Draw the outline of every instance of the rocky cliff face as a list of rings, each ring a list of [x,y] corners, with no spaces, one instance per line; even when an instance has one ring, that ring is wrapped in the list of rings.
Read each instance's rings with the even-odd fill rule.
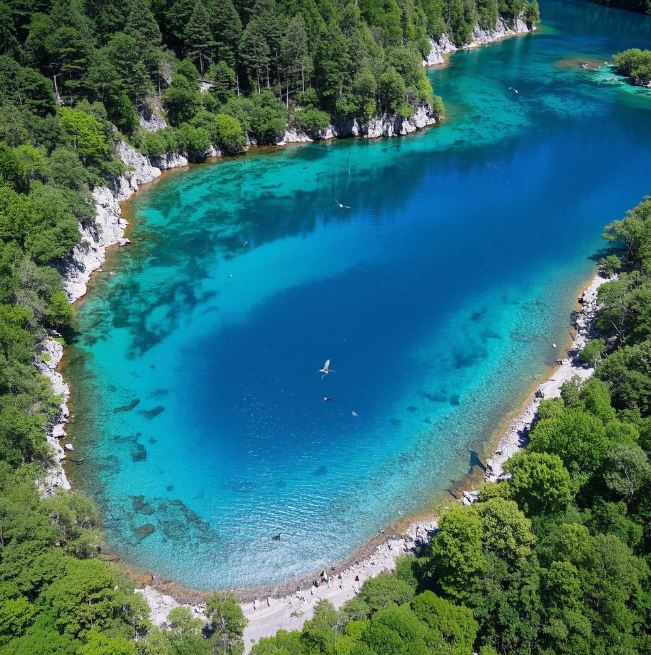
[[[288,143],[298,143],[346,137],[377,138],[382,137],[390,137],[410,134],[427,126],[435,124],[437,120],[428,106],[419,106],[409,118],[404,118],[397,114],[390,114],[386,113],[370,119],[368,123],[361,122],[356,118],[344,118],[337,120],[326,128],[308,133],[294,128],[285,131],[278,145],[284,145]]]
[[[444,55],[448,54],[460,49],[468,49],[499,40],[506,37],[536,31],[535,25],[525,22],[520,16],[516,19],[513,25],[509,25],[505,20],[500,17],[497,22],[495,28],[486,30],[477,25],[475,26],[471,43],[458,47],[452,42],[447,34],[443,34],[438,41],[430,40],[430,51],[427,56],[423,59],[423,65],[428,66],[440,64],[444,62]]]
[[[121,216],[119,202],[128,199],[143,184],[151,181],[161,175],[161,170],[187,165],[188,161],[184,156],[175,153],[149,159],[123,142],[119,142],[116,154],[129,169],[124,175],[114,179],[110,186],[95,187],[92,194],[95,202],[97,214],[94,223],[80,225],[81,241],[59,267],[64,279],[64,287],[70,301],[74,301],[86,294],[86,286],[93,271],[97,270],[105,260],[106,247],[122,245],[128,241],[124,239],[124,233],[127,223]]]
[[[98,269],[105,260],[106,248],[127,243],[123,233],[128,223],[121,215],[119,202],[128,199],[143,184],[151,181],[161,175],[161,170],[187,165],[188,161],[184,156],[174,153],[151,159],[139,153],[125,143],[121,141],[117,147],[117,155],[129,170],[122,176],[113,179],[110,186],[94,187],[92,194],[96,208],[96,218],[92,224],[80,224],[81,241],[59,267],[69,301],[73,302],[84,295],[92,272]],[[52,464],[38,483],[41,494],[50,495],[59,487],[71,489],[61,464],[66,457],[66,452],[60,442],[66,438],[65,425],[69,416],[67,404],[70,391],[62,376],[56,369],[63,355],[63,346],[49,337],[41,344],[39,355],[35,363],[40,372],[50,379],[54,394],[61,397],[59,412],[48,429],[47,439],[53,450]],[[71,450],[73,445],[67,444],[66,449]]]
[[[66,456],[64,449],[58,441],[66,437],[64,428],[69,416],[67,401],[70,391],[61,374],[55,370],[63,355],[63,346],[49,337],[41,345],[38,359],[35,363],[40,372],[50,380],[52,387],[53,393],[61,398],[61,402],[58,413],[48,427],[46,438],[53,450],[52,465],[48,469],[44,477],[37,481],[38,488],[42,495],[52,495],[58,486],[69,491],[70,485],[61,465]]]

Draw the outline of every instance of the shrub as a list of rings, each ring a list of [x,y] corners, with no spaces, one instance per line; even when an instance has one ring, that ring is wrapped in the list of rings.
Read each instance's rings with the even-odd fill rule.
[[[318,109],[314,107],[307,107],[297,111],[294,116],[294,124],[300,129],[306,132],[311,132],[327,128],[330,123],[330,118],[327,112]]]
[[[225,152],[231,154],[243,153],[246,140],[242,127],[238,120],[234,117],[227,114],[218,114],[215,118],[212,134],[214,143],[220,147]]]

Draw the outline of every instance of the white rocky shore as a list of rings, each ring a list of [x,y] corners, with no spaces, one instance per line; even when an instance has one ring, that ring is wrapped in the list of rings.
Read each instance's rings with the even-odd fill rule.
[[[361,586],[367,579],[395,569],[397,558],[403,554],[417,552],[436,533],[437,519],[433,517],[412,523],[402,535],[387,535],[371,554],[356,560],[341,570],[327,571],[333,577],[332,584],[298,588],[295,592],[279,597],[269,597],[262,594],[255,601],[242,603],[243,612],[249,621],[244,633],[245,652],[249,652],[253,644],[263,637],[271,636],[281,629],[289,631],[301,629],[305,621],[312,617],[316,603],[321,600],[329,600],[337,609],[355,596]],[[537,412],[541,399],[559,397],[562,384],[576,376],[584,380],[593,375],[594,367],[582,363],[578,356],[588,340],[594,337],[594,320],[598,311],[597,290],[607,279],[597,274],[581,296],[582,309],[574,314],[573,323],[576,333],[566,359],[561,362],[545,383],[540,386],[505,431],[492,458],[486,461],[485,481],[499,481],[509,476],[503,472],[503,464],[514,454],[527,445],[530,430],[537,417]],[[151,620],[158,625],[165,625],[168,611],[181,605],[171,596],[162,594],[151,585],[139,590],[152,609]],[[478,499],[478,491],[463,491],[462,504],[470,504]],[[187,605],[196,617],[201,617],[204,606],[199,603]]]
[[[97,214],[93,224],[80,225],[81,241],[61,265],[59,269],[63,276],[65,289],[71,303],[85,295],[88,282],[92,273],[99,268],[105,260],[106,249],[112,246],[125,244],[124,231],[128,222],[122,217],[119,203],[127,199],[138,190],[140,185],[150,182],[161,175],[162,170],[188,165],[187,157],[174,153],[151,159],[138,152],[123,142],[118,142],[117,155],[129,170],[123,175],[114,179],[111,186],[94,187],[92,194],[95,202]]]
[[[123,235],[128,222],[122,217],[119,203],[127,199],[143,184],[151,181],[161,175],[162,170],[187,165],[188,161],[183,155],[173,154],[153,159],[144,156],[123,142],[118,142],[117,155],[128,169],[125,174],[114,179],[111,186],[93,188],[92,194],[96,208],[96,218],[92,224],[79,225],[82,238],[71,254],[59,265],[68,299],[71,303],[84,295],[92,273],[100,267],[105,260],[107,247],[128,243]],[[62,376],[56,369],[63,356],[63,345],[48,337],[41,343],[35,364],[41,373],[50,379],[54,394],[60,397],[61,401],[57,415],[48,429],[47,439],[54,452],[52,460],[43,477],[36,482],[42,495],[51,495],[60,487],[67,490],[71,488],[62,466],[67,451],[74,451],[74,446],[68,442],[63,448],[61,444],[66,438],[65,425],[69,417],[68,403],[70,391]]]
[[[441,65],[445,60],[445,56],[457,50],[474,48],[483,45],[500,40],[507,37],[529,33],[536,30],[536,26],[523,20],[522,15],[514,21],[513,25],[509,25],[503,18],[499,17],[494,29],[482,29],[479,25],[475,25],[473,32],[473,38],[470,43],[459,47],[454,44],[447,34],[443,34],[438,41],[430,39],[430,51],[423,61],[424,66]]]
[[[403,136],[414,132],[436,123],[437,119],[428,106],[421,106],[416,108],[410,118],[404,118],[397,114],[385,114],[372,118],[366,123],[361,122],[358,118],[337,120],[326,128],[308,133],[297,129],[286,129],[277,145],[283,145],[291,143],[301,143],[347,137],[357,137],[369,139],[383,137]]]
[[[572,346],[567,352],[568,357],[562,360],[552,374],[532,395],[525,404],[523,409],[512,421],[499,441],[493,457],[486,461],[486,481],[499,481],[509,476],[504,473],[503,465],[509,458],[528,443],[530,430],[537,417],[538,407],[543,399],[560,397],[562,384],[577,376],[583,380],[590,378],[595,370],[593,366],[583,363],[578,356],[587,342],[594,337],[594,320],[598,311],[597,298],[598,288],[609,279],[597,274],[580,297],[581,309],[573,315],[573,326],[575,330]],[[467,495],[463,494],[466,502],[471,498]]]
[[[63,345],[52,338],[48,338],[40,344],[40,348],[37,356],[36,365],[40,372],[50,380],[52,387],[53,393],[61,399],[57,414],[48,428],[47,441],[53,449],[52,461],[43,478],[37,480],[37,485],[41,494],[45,496],[52,495],[58,487],[69,490],[70,486],[61,464],[66,457],[64,449],[60,442],[66,435],[64,427],[69,417],[67,402],[70,391],[61,374],[55,370],[63,357]]]

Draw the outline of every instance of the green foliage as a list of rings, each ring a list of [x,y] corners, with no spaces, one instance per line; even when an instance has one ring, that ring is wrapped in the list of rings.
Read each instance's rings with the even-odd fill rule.
[[[541,515],[558,514],[564,512],[571,499],[571,485],[570,476],[559,456],[547,453],[521,452],[510,459],[505,466],[505,470],[513,475],[508,487],[510,496],[527,515]]]
[[[580,358],[583,362],[595,365],[600,358],[605,347],[605,340],[601,338],[590,340],[580,352]]]
[[[621,262],[619,258],[615,255],[609,255],[604,257],[599,260],[599,265],[602,271],[607,277],[611,277],[618,272],[621,268]]]
[[[188,123],[183,123],[176,132],[176,137],[180,148],[186,152],[191,159],[198,160],[205,158],[206,150],[211,146],[211,141],[209,131],[202,127],[195,127]]]
[[[486,566],[486,562],[482,549],[482,523],[476,511],[467,511],[460,508],[453,508],[442,517],[439,523],[439,531],[431,546],[431,570],[439,587],[451,598],[466,599],[472,592]]]
[[[604,482],[609,490],[630,504],[634,497],[651,479],[651,467],[646,454],[639,446],[620,443],[614,446],[609,452],[604,463]]]
[[[216,145],[225,152],[229,154],[235,154],[243,152],[246,143],[246,139],[242,127],[237,119],[227,114],[219,114],[215,117],[213,131],[213,140]]]
[[[394,113],[404,111],[406,89],[404,80],[392,66],[384,73],[380,77],[378,81],[378,90],[380,106],[382,109]]]
[[[310,106],[297,111],[294,115],[294,122],[297,127],[302,130],[309,133],[327,128],[330,122],[330,117],[326,112]]]
[[[275,144],[287,125],[287,112],[285,106],[276,99],[272,93],[268,92],[263,92],[254,97],[250,114],[250,131],[256,141],[260,145]]]
[[[647,85],[651,80],[651,51],[635,48],[613,55],[613,60],[619,74],[627,76],[632,83],[642,85]]]
[[[479,627],[470,610],[464,606],[459,607],[442,598],[438,597],[429,590],[415,597],[411,603],[414,615],[428,627],[433,634],[427,639],[429,646],[444,652],[448,651],[459,655],[471,655]]]
[[[77,151],[84,162],[91,162],[105,159],[110,155],[110,150],[102,124],[93,116],[81,111],[61,106],[57,111],[60,126],[69,138],[71,146]]]
[[[77,651],[76,655],[137,655],[136,647],[133,643],[121,637],[109,637],[93,631],[89,634],[88,641]]]
[[[241,608],[234,596],[213,595],[206,601],[206,616],[208,617],[213,634],[213,652],[218,653],[240,655],[243,651],[243,633],[248,621],[244,616]]]
[[[410,601],[414,594],[414,590],[410,585],[396,577],[385,574],[380,575],[366,581],[360,590],[359,597],[370,609],[372,613],[393,603],[401,605]]]
[[[539,7],[537,0],[533,0],[530,2],[525,4],[523,19],[526,22],[535,24],[539,23],[541,19]]]

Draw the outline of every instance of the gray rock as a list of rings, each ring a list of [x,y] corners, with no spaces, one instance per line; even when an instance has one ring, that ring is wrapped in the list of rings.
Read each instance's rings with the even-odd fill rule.
[[[536,31],[535,25],[526,23],[522,18],[522,13],[516,20],[513,26],[509,26],[502,18],[498,18],[495,28],[487,30],[482,29],[479,25],[475,25],[473,32],[473,38],[471,43],[458,47],[451,40],[447,34],[443,34],[438,41],[430,39],[430,52],[423,58],[423,66],[430,66],[444,63],[444,56],[460,49],[470,49],[488,43],[493,42],[508,36]]]

